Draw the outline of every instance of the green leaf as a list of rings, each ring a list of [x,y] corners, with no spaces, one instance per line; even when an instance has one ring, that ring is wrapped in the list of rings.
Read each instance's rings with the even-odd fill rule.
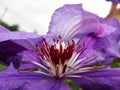
[[[78,86],[71,80],[65,79],[64,82],[69,85],[72,89],[73,90],[84,90],[78,87],[80,86]]]
[[[0,64],[0,71],[4,70],[6,67],[5,66]]]
[[[114,62],[111,64],[111,67],[114,68],[120,68],[120,58],[115,58]]]

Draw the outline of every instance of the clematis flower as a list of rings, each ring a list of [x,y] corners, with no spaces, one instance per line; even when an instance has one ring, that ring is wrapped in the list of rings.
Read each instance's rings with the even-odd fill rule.
[[[83,10],[81,4],[76,4],[74,5],[66,5],[56,10],[52,17],[50,24],[48,33],[45,35],[41,35],[41,36],[29,33],[21,32],[11,32],[4,30],[2,26],[0,30],[1,31],[0,36],[0,57],[1,63],[9,65],[8,68],[0,73],[0,90],[72,90],[63,80],[69,79],[76,83],[78,86],[84,90],[120,90],[120,69],[112,69],[108,66],[112,61],[114,57],[120,57],[118,42],[120,39],[120,27],[118,21],[114,19],[105,20],[92,13]]]

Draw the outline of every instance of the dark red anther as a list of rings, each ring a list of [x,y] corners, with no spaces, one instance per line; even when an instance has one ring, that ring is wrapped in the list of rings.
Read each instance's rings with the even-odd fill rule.
[[[61,35],[60,37],[59,35],[59,39],[53,39],[54,42],[53,45],[48,45],[45,39],[46,38],[43,38],[42,47],[38,47],[38,45],[36,45],[36,49],[38,53],[39,56],[44,60],[48,59],[46,60],[51,62],[56,66],[62,64],[64,65],[65,61],[69,60],[71,57],[73,53],[75,46],[75,45],[74,41],[72,41],[68,42],[70,41],[66,42],[62,41]]]
[[[62,38],[59,34],[59,39],[62,40]]]
[[[65,73],[67,66],[68,65],[64,65],[62,73]]]

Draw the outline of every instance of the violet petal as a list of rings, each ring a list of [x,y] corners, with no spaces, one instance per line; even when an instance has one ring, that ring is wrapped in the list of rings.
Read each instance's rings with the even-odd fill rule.
[[[0,73],[0,90],[19,90],[17,89],[22,90],[41,90],[39,89],[44,90],[70,90],[70,88],[66,85],[65,85],[61,79],[57,81],[54,80],[54,79],[44,75],[37,73],[20,73],[15,69],[14,68],[12,65],[12,63],[8,68]]]
[[[0,33],[0,42],[10,40],[21,40],[24,39],[22,40],[26,39],[39,38],[40,36],[32,33],[22,32],[6,32],[8,33],[4,32],[6,33]]]
[[[106,89],[111,90],[120,90],[120,70],[119,68],[115,69],[106,68],[108,69],[106,69],[93,71],[85,73],[78,74],[81,76],[84,76],[78,79],[79,78],[71,78],[82,88],[84,89],[82,90],[108,90]],[[88,77],[90,79],[87,79]],[[85,78],[86,76],[87,78]]]
[[[11,31],[6,28],[0,25],[0,33],[5,32],[9,32]]]
[[[95,24],[96,27],[96,24],[94,23],[97,23],[99,18],[95,15],[86,11],[85,12],[82,8],[82,5],[81,4],[77,4],[75,5],[65,5],[62,7],[56,10],[52,17],[49,28],[49,30],[48,34],[52,37],[56,37],[61,36],[64,40],[67,39],[65,40],[72,38],[76,35],[80,33],[82,34],[83,33],[87,33],[91,31],[94,31],[95,30],[93,26],[90,25]]]
[[[35,47],[37,43],[38,45],[40,40],[41,40],[41,36],[35,34],[22,32],[2,32],[4,33],[0,33],[0,63],[8,65],[9,64],[8,59],[9,58],[14,56],[18,54],[16,53],[18,53],[24,50],[28,50],[35,51]]]
[[[47,81],[43,81],[35,83],[30,83],[33,85],[29,85],[29,86],[28,90],[40,90],[38,89],[45,90],[71,90],[69,86],[64,84],[65,83],[61,80],[57,81],[51,80]]]
[[[1,42],[0,45],[0,63],[5,65],[9,65],[10,60],[7,59],[9,59],[16,56],[17,57],[16,55],[17,53],[22,51],[27,49],[25,49],[25,48],[17,44],[12,42],[13,41],[3,41],[5,42]]]

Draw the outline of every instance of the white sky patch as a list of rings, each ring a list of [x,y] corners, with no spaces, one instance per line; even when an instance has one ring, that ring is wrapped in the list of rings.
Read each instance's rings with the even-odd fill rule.
[[[23,31],[34,32],[36,31],[37,33],[44,34],[48,31],[48,28],[51,16],[55,9],[56,9],[64,5],[65,4],[76,4],[81,3],[83,4],[83,8],[88,11],[92,12],[102,17],[105,17],[108,13],[110,8],[111,2],[107,2],[104,0],[0,0],[0,18],[10,24],[17,24],[19,25],[21,30]]]

